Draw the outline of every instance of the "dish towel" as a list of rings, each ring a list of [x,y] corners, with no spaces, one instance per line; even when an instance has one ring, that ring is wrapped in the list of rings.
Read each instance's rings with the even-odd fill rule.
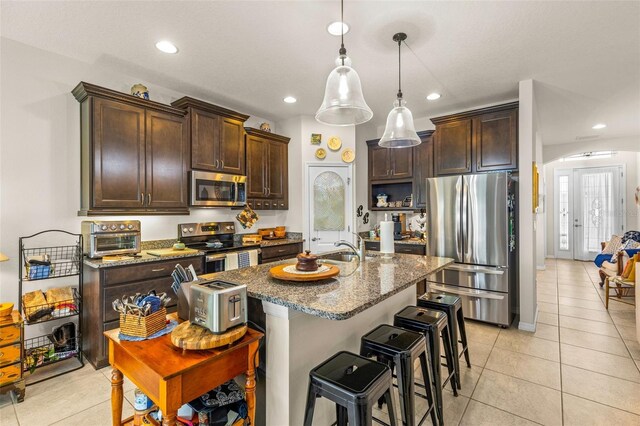
[[[238,254],[234,252],[235,253],[230,253],[226,254],[225,271],[233,270],[238,269]]]
[[[256,266],[258,263],[258,250],[249,250],[251,251],[239,252],[238,255],[238,267],[240,268],[252,266]]]

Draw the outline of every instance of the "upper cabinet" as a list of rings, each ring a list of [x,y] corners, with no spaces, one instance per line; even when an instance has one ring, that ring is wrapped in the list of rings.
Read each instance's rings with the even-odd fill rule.
[[[245,145],[243,124],[249,116],[221,107],[189,97],[183,97],[172,103],[174,107],[186,110],[190,130],[191,154],[191,169],[243,175],[246,173],[245,162]]]
[[[252,209],[263,210],[281,210],[288,209],[288,145],[290,138],[252,128],[245,128],[246,134],[246,159],[247,181],[247,202]]]
[[[385,148],[378,145],[378,139],[367,141],[368,149],[368,158],[369,180],[406,179],[410,179],[413,175],[413,150],[410,148]]]
[[[413,203],[416,208],[426,208],[426,179],[434,176],[433,169],[433,130],[427,131],[417,132],[421,139],[421,144],[413,148],[414,171],[413,172]]]
[[[82,82],[72,92],[81,105],[81,207],[79,214],[88,215],[158,214],[188,214],[188,187],[187,178],[188,136],[184,110]]]
[[[517,147],[518,141],[517,128],[518,102],[506,104],[430,119],[436,126],[434,137],[434,175],[462,174],[480,172],[517,169]]]

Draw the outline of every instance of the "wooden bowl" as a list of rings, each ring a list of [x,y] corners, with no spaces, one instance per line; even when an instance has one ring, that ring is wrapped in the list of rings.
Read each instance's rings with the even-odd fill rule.
[[[276,228],[275,226],[275,231],[284,231],[286,230],[286,226],[277,226]]]
[[[10,316],[13,310],[14,304],[9,302],[4,302],[6,303],[0,303],[0,317],[3,317]]]
[[[275,237],[282,238],[284,238],[286,235],[286,231],[282,230],[276,230],[274,233]]]

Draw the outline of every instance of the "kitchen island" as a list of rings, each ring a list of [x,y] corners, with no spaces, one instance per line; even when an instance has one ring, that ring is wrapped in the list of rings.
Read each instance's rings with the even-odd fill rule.
[[[266,317],[266,425],[291,425],[303,423],[309,371],[318,364],[340,350],[359,352],[360,337],[378,325],[384,323],[392,323],[394,314],[406,306],[416,303],[415,284],[448,265],[453,259],[434,257],[396,254],[388,259],[376,254],[369,254],[364,262],[334,262],[341,270],[341,274],[332,279],[310,283],[291,283],[277,280],[269,276],[269,269],[280,263],[293,263],[291,260],[202,276],[247,285],[248,296],[261,300]],[[322,399],[317,402],[314,420],[314,424],[330,424],[335,421],[335,409],[331,403]]]

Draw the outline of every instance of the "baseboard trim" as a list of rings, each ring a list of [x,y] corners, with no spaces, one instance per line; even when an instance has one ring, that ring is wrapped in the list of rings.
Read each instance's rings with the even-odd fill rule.
[[[538,270],[542,270],[542,271],[546,270],[546,266],[538,266],[540,265],[536,266],[537,271]]]
[[[518,329],[525,331],[531,332],[535,332],[536,331],[536,327],[538,316],[538,308],[536,304],[536,310],[533,323],[527,323],[520,321],[518,325]]]

